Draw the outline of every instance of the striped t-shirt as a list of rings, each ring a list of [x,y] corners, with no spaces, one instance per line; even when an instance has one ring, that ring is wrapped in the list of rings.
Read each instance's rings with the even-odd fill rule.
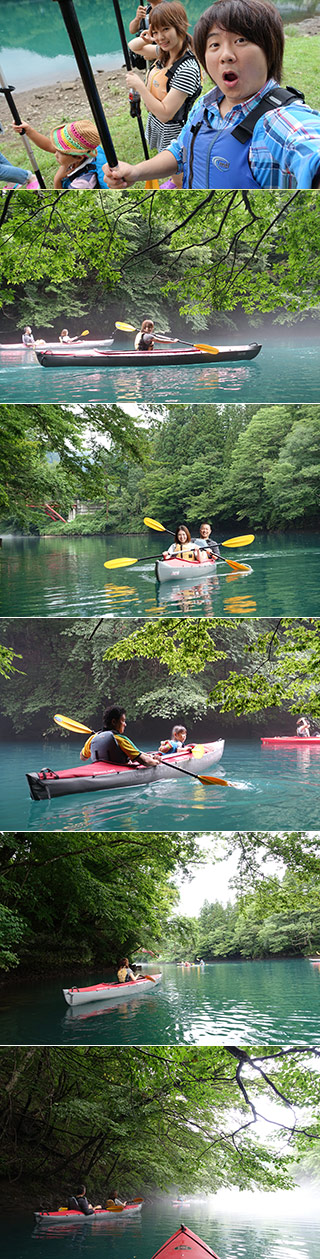
[[[170,81],[170,89],[176,89],[188,97],[193,97],[201,88],[201,73],[199,64],[195,56],[190,56],[178,66]],[[168,147],[172,140],[179,136],[182,126],[181,122],[170,120],[166,123],[161,122],[151,112],[148,117],[145,135],[150,148],[155,148],[159,152]]]

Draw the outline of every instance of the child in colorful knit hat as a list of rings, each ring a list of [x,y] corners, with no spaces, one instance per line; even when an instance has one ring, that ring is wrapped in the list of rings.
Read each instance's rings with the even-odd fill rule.
[[[95,160],[100,138],[95,124],[91,121],[84,118],[70,123],[66,123],[53,129],[48,137],[37,131],[29,124],[24,121],[19,124],[13,123],[14,130],[19,132],[23,129],[32,142],[43,150],[54,154],[59,165],[53,181],[53,188],[92,189],[98,186]]]

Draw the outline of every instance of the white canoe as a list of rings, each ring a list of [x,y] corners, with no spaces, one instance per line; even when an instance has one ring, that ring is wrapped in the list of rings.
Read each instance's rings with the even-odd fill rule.
[[[162,974],[158,973],[151,978],[145,977],[140,977],[135,981],[130,981],[123,983],[116,982],[112,983],[93,985],[81,988],[75,987],[63,989],[63,994],[68,1005],[72,1006],[81,1005],[97,1000],[97,998],[104,1000],[115,1000],[127,999],[132,996],[141,995],[145,992],[150,992],[161,982]]]
[[[173,556],[166,560],[160,560],[156,562],[155,569],[156,580],[160,583],[181,580],[188,580],[195,582],[204,577],[216,573],[216,560],[211,560],[203,561],[179,559],[179,557]]]
[[[26,773],[32,800],[43,800],[68,794],[135,786],[142,787],[146,784],[174,777],[180,777],[179,767],[194,776],[208,772],[212,766],[221,759],[224,749],[224,739],[201,745],[189,745],[180,752],[163,757],[162,761],[155,766],[117,766],[110,763],[95,762],[60,771],[48,769]]]

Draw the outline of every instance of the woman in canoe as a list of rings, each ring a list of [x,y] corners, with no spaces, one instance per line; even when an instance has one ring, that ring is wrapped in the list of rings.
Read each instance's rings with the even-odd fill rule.
[[[143,765],[156,766],[161,759],[158,753],[148,754],[141,751],[125,736],[126,722],[126,715],[123,709],[115,707],[104,713],[104,722],[102,731],[89,736],[82,749],[80,756],[81,761],[89,759],[117,765],[126,765],[130,762],[134,761]]]
[[[198,547],[193,543],[191,541],[191,536],[188,528],[184,525],[180,525],[176,528],[174,543],[169,547],[167,551],[163,552],[163,557],[165,560],[175,556],[181,559],[188,560],[199,560],[200,554]]]
[[[137,978],[130,967],[128,958],[123,958],[120,963],[117,975],[119,983],[124,983],[132,981],[136,982]]]
[[[174,177],[183,172],[183,188],[243,189],[270,188],[320,188],[320,113],[309,108],[295,90],[280,88],[284,45],[284,28],[278,8],[267,0],[217,0],[202,15],[196,24],[193,35],[195,52],[214,86],[192,109],[179,135],[157,156],[136,165],[120,163],[114,172],[104,166],[105,178],[111,188],[130,187],[138,181]]]
[[[309,738],[311,733],[311,728],[309,720],[303,717],[298,719],[296,726],[296,732],[298,737],[305,738]]]
[[[154,333],[154,322],[150,319],[147,318],[142,321],[141,327],[135,338],[134,345],[135,350],[142,351],[152,351],[154,347],[155,342],[174,344],[178,342],[178,338],[166,338],[162,336],[157,337]]]
[[[126,78],[128,87],[139,93],[148,111],[148,120],[145,134],[150,147],[160,152],[168,147],[172,140],[178,136],[187,119],[189,111],[201,92],[201,75],[200,66],[194,52],[192,40],[188,33],[188,18],[182,4],[175,0],[171,3],[164,2],[155,6],[149,18],[150,45],[145,44],[145,57],[153,61],[145,84],[135,69],[128,71]],[[182,186],[182,179],[179,173],[165,185],[173,188]]]

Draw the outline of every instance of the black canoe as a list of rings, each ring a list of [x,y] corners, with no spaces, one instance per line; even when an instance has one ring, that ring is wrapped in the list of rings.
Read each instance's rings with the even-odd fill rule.
[[[133,368],[177,365],[190,366],[201,364],[209,364],[214,366],[218,362],[229,362],[254,359],[261,351],[261,345],[257,343],[237,346],[219,346],[216,354],[194,349],[163,350],[157,349],[147,352],[126,349],[99,351],[73,350],[61,352],[42,349],[36,349],[36,355],[40,365],[47,368],[64,367],[89,367],[93,368],[110,367],[135,367]]]

